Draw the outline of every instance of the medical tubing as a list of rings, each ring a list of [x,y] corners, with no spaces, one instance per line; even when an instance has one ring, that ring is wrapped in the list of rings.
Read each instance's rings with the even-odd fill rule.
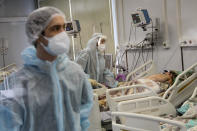
[[[138,63],[141,53],[139,51],[139,56],[138,57],[135,65],[133,70],[135,70],[136,67]]]
[[[79,33],[79,37],[81,50],[83,50],[81,38],[80,31]]]
[[[128,73],[128,60],[127,49],[126,51],[126,69]]]
[[[153,22],[151,18],[152,30],[152,38],[151,36],[152,42],[151,44],[152,48],[152,61],[153,59],[153,52],[154,54],[153,50],[154,51],[153,47],[154,45],[154,41],[153,43],[154,38],[153,33],[154,33],[153,28]]]
[[[137,54],[137,50],[136,49],[135,54],[133,52],[133,61],[131,66],[130,67],[130,68],[132,72],[135,65],[136,58]]]
[[[146,60],[147,62],[148,60],[149,53],[147,49]]]
[[[130,27],[129,39],[128,42],[130,42],[131,38],[132,25]]]
[[[143,53],[144,53],[143,49],[143,45],[141,49],[143,50],[141,50],[142,52],[142,59],[145,65],[145,61]]]

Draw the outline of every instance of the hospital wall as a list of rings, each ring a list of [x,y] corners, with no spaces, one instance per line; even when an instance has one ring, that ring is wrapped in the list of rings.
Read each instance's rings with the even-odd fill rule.
[[[35,6],[34,1],[32,0],[1,0],[0,5],[0,46],[2,46],[2,39],[6,40],[8,44],[8,50],[4,53],[6,53],[5,58],[5,65],[10,65],[8,64],[16,63],[18,67],[22,65],[23,62],[21,58],[20,54],[23,49],[29,45],[27,41],[27,38],[25,32],[25,20],[28,14],[34,10]],[[0,55],[0,67],[4,66],[3,65],[3,57],[4,56]]]
[[[148,9],[150,15],[152,19],[159,18],[160,20],[160,40],[156,45],[154,51],[154,60],[158,68],[158,72],[166,69],[182,70],[181,61],[181,53],[179,44],[178,39],[177,27],[176,12],[176,0],[167,0],[167,12],[168,18],[169,40],[169,44],[170,48],[166,49],[161,45],[164,40],[164,22],[162,6],[162,0],[116,0],[117,4],[118,29],[118,36],[119,44],[124,44],[128,43],[130,31],[131,19],[131,13],[135,11],[138,8],[143,8]],[[182,7],[181,5],[182,16],[183,32],[183,37],[193,37],[190,39],[197,39],[197,16],[196,18],[197,7],[196,9],[197,1],[195,0],[181,0]],[[197,61],[197,48],[193,47],[183,48],[184,64],[185,68],[186,68],[193,64]],[[139,41],[143,39],[145,35],[141,28],[136,28],[136,41]],[[134,60],[133,55],[135,51],[131,50],[128,53],[128,59],[129,65],[132,65]],[[131,42],[135,40],[134,32],[132,32],[131,37]],[[151,55],[149,55],[149,59],[151,59]]]

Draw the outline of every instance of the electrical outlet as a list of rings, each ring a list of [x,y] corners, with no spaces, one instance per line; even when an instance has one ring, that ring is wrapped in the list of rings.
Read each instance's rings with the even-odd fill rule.
[[[186,39],[185,41],[184,39],[182,43],[181,41],[181,47],[197,47],[197,41],[192,39]]]

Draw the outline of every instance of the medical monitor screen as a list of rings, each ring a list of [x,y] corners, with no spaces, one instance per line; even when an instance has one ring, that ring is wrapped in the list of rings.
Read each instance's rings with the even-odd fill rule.
[[[67,23],[66,26],[66,31],[72,31],[73,29],[72,21],[71,23]]]
[[[133,23],[136,24],[140,22],[141,22],[139,14],[135,13],[137,14],[132,14]]]

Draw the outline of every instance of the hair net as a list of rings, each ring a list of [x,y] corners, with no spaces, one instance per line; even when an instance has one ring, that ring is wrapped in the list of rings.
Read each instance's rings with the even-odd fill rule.
[[[63,12],[56,8],[52,7],[43,7],[41,8],[40,8],[34,11],[28,16],[26,24],[26,32],[28,39],[31,44],[33,44],[33,43],[37,38],[38,40],[38,38],[41,33],[48,25],[54,16],[60,15],[61,16],[65,18],[65,16]]]

